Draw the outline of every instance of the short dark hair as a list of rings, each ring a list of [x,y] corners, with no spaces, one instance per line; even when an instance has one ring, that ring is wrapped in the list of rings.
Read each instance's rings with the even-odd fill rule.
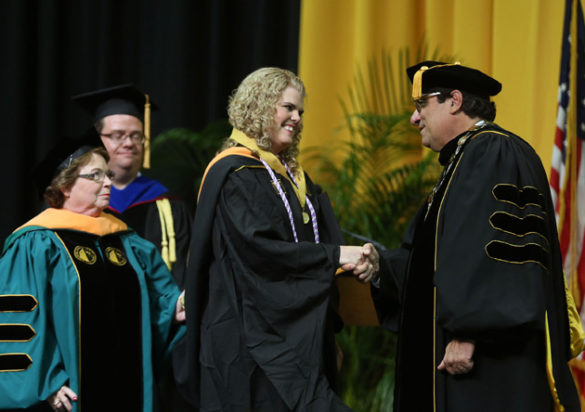
[[[484,120],[490,121],[494,121],[496,114],[496,108],[495,103],[484,97],[480,97],[462,90],[458,90],[463,94],[463,100],[461,109],[468,117],[478,117]],[[437,96],[438,101],[442,103],[451,96],[451,92],[456,89],[434,88],[429,92],[440,92],[441,94]]]
[[[102,134],[101,133],[104,127],[104,118],[99,118],[94,124],[94,126],[98,134]]]
[[[109,161],[109,155],[104,147],[97,147],[90,150],[74,160],[69,167],[61,171],[58,175],[54,177],[49,185],[45,190],[44,194],[44,198],[50,207],[59,209],[62,208],[65,200],[62,190],[70,188],[74,183],[78,177],[78,170],[90,162],[93,154],[99,155],[105,159],[106,163]]]

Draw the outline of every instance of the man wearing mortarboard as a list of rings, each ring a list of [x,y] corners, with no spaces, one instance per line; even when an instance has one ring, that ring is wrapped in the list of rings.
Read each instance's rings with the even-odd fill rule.
[[[190,233],[191,218],[186,206],[181,200],[171,197],[168,190],[163,184],[140,173],[141,165],[148,169],[150,165],[150,111],[158,108],[149,98],[148,94],[143,94],[130,84],[126,84],[75,96],[72,98],[94,117],[94,124],[110,156],[109,166],[114,175],[109,211],[121,218],[140,235],[156,245],[179,286],[183,288],[183,283]]]
[[[79,105],[93,116],[94,125],[110,157],[108,165],[113,174],[109,208],[107,210],[121,219],[138,234],[156,245],[179,287],[183,290],[191,228],[191,216],[184,202],[171,196],[168,190],[163,184],[140,173],[141,166],[147,169],[150,165],[150,112],[159,108],[150,99],[148,94],[144,94],[130,84],[126,84],[78,95],[73,98]],[[191,409],[178,393],[172,382],[171,372],[160,383],[158,392],[161,411],[186,411]]]
[[[423,145],[438,153],[443,170],[435,186],[413,220],[400,249],[380,252],[380,276],[372,283],[372,292],[381,325],[399,333],[394,406],[395,411],[479,412],[498,411],[581,411],[580,404],[568,364],[583,348],[584,336],[572,296],[566,291],[554,214],[547,177],[539,157],[526,141],[495,124],[495,104],[489,99],[501,91],[501,83],[482,72],[459,64],[426,61],[406,69],[413,84],[412,94],[415,108],[410,120],[419,129]]]

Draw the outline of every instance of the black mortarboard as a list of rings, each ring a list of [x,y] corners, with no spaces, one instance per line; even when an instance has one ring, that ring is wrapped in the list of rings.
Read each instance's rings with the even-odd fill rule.
[[[139,119],[143,122],[145,139],[144,148],[144,160],[143,165],[146,169],[150,167],[150,110],[158,110],[158,106],[150,100],[149,95],[143,93],[137,89],[131,84],[124,84],[116,86],[76,95],[72,97],[81,107],[92,115],[94,123],[108,115],[124,114],[133,116]]]
[[[412,97],[415,99],[419,98],[430,90],[437,87],[461,90],[487,99],[499,93],[502,87],[501,83],[489,76],[478,70],[464,66],[457,62],[452,64],[448,63],[433,61],[424,61],[408,68],[407,69],[407,74],[413,84]]]
[[[41,162],[37,165],[33,171],[33,178],[41,196],[54,178],[63,170],[69,167],[74,160],[96,147],[103,147],[102,143],[98,134],[94,127],[90,127],[84,134],[76,138],[64,138],[57,143],[49,152]]]

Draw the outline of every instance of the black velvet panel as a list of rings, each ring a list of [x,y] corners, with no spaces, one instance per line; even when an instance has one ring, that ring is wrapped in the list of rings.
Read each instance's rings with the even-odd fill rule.
[[[26,342],[32,339],[36,334],[34,330],[30,325],[24,324],[20,325],[14,324],[2,324],[0,327],[0,341],[19,341]]]
[[[20,353],[21,354],[0,354],[0,371],[22,371],[28,369],[32,363],[32,361],[28,355]]]
[[[140,291],[136,273],[129,263],[124,247],[119,237],[115,235],[100,237],[81,232],[61,230],[57,232],[72,256],[80,276],[81,294],[81,326],[80,330],[81,352],[81,400],[84,412],[103,411],[103,394],[107,392],[110,399],[116,399],[116,410],[132,412],[142,410],[142,389],[141,310]]]
[[[541,217],[534,215],[529,215],[525,217],[521,217],[502,212],[495,212],[490,218],[490,223],[495,229],[518,236],[524,236],[530,233],[536,233],[545,238],[546,234],[544,226],[544,221]]]
[[[493,192],[494,198],[499,201],[511,203],[522,209],[531,204],[536,205],[544,209],[544,197],[535,187],[524,187],[521,189],[514,185],[508,184],[499,184],[493,187]]]
[[[514,263],[521,264],[531,262],[535,262],[548,269],[546,262],[548,253],[542,246],[536,244],[514,245],[498,241],[491,241],[486,247],[486,253],[490,258],[510,263]]]
[[[28,312],[36,309],[38,302],[33,296],[29,295],[5,295],[0,297],[0,312]]]

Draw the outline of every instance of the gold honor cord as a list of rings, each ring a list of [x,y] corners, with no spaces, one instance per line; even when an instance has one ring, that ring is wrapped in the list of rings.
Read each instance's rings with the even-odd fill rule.
[[[144,151],[143,166],[146,170],[150,168],[150,125],[151,121],[150,117],[151,111],[151,107],[148,94],[145,94],[144,117],[144,138],[145,136],[144,145]]]
[[[161,228],[161,255],[169,270],[171,270],[173,265],[176,261],[176,244],[174,226],[172,212],[169,199],[160,199],[155,202],[158,210]]]

